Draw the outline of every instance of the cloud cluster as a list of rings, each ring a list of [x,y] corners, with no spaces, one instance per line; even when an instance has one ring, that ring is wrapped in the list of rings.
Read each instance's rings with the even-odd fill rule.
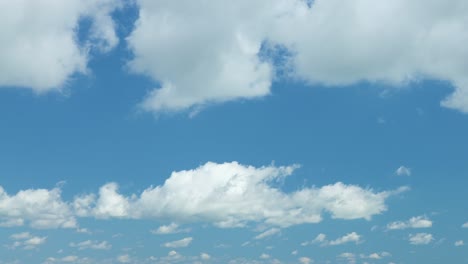
[[[21,0],[17,1],[0,1],[0,40],[2,44],[0,50],[0,86],[12,86],[29,88],[39,93],[62,88],[75,73],[86,73],[89,57],[89,51],[93,49],[105,52],[116,46],[119,41],[116,35],[114,22],[111,17],[111,13],[122,5],[122,0],[105,0],[101,1],[85,0],[71,0],[67,1],[53,0],[36,1],[32,0]],[[89,20],[91,24],[89,32],[83,41],[79,41],[78,31],[79,23],[85,19]]]
[[[301,243],[302,246],[306,246],[312,244],[318,244],[322,246],[335,246],[353,242],[357,244],[362,242],[361,238],[363,237],[355,232],[352,232],[345,235],[334,240],[330,241],[326,239],[326,235],[322,233],[318,235],[317,236],[314,240]]]
[[[22,232],[24,233],[19,233],[11,235],[10,239],[14,240],[13,244],[7,247],[14,249],[20,247],[24,249],[29,250],[34,249],[43,244],[46,242],[47,237],[43,237],[35,236],[32,235],[28,232]]]
[[[426,217],[424,216],[416,216],[418,217],[413,217],[411,218],[407,221],[396,221],[388,224],[387,227],[388,230],[394,230],[412,228],[427,228],[432,227],[432,221]]]
[[[383,4],[370,0],[354,0],[350,1],[328,0],[307,1],[303,0],[215,1],[185,1],[137,0],[140,15],[135,24],[135,29],[127,39],[134,56],[129,65],[134,72],[145,74],[160,83],[159,87],[148,94],[141,106],[150,111],[176,111],[200,107],[208,103],[264,96],[270,94],[270,87],[278,68],[286,69],[289,76],[311,83],[319,83],[330,86],[350,85],[361,81],[378,82],[399,86],[426,78],[446,80],[454,85],[455,91],[442,102],[444,106],[468,112],[468,80],[466,73],[468,51],[463,47],[468,40],[468,4],[464,0],[434,1],[417,0],[409,2],[402,0],[387,2]],[[287,54],[286,58],[273,63],[273,57]]]
[[[88,249],[101,250],[108,250],[113,246],[106,241],[101,241],[103,242],[87,240],[82,242],[76,243],[69,243],[70,247],[75,247],[79,249],[80,250]]]
[[[76,196],[72,202],[62,201],[58,187],[51,190],[39,189],[20,190],[16,195],[10,196],[0,187],[0,218],[4,225],[13,223],[20,224],[27,223],[34,228],[78,228],[76,217],[92,217],[102,219],[116,218],[137,219],[171,219],[178,222],[207,222],[223,228],[242,227],[251,222],[261,223],[273,227],[286,227],[299,224],[320,222],[325,212],[338,219],[368,219],[387,210],[385,202],[388,197],[408,189],[404,186],[394,191],[377,192],[354,185],[347,185],[341,182],[321,187],[308,187],[290,192],[284,192],[277,185],[282,179],[291,175],[298,166],[271,166],[259,167],[247,166],[234,162],[220,164],[209,162],[195,169],[173,172],[163,185],[148,188],[139,194],[125,195],[119,193],[117,183],[111,183],[103,185],[97,194],[92,193]],[[155,233],[166,233],[179,231],[176,224],[157,229]],[[268,232],[276,232],[277,229],[272,229]]]
[[[423,79],[438,79],[448,81],[455,87],[454,92],[441,102],[444,106],[468,112],[468,79],[466,75],[468,52],[464,47],[468,39],[468,4],[463,0],[437,1],[416,0],[411,2],[399,0],[381,4],[371,0],[355,0],[343,2],[338,0],[289,0],[187,1],[138,0],[134,2],[140,14],[132,31],[125,39],[133,57],[128,63],[130,71],[151,77],[158,87],[149,92],[141,104],[144,109],[155,112],[191,110],[196,111],[207,104],[242,99],[260,98],[269,94],[278,71],[285,72],[281,77],[289,76],[310,83],[319,83],[329,86],[351,85],[362,81],[386,83],[397,87]],[[76,73],[86,73],[91,50],[107,52],[119,43],[111,13],[124,5],[124,0],[71,0],[66,2],[55,0],[20,0],[0,2],[0,86],[13,86],[30,88],[39,93],[59,89]],[[81,21],[90,21],[91,26],[84,36],[79,36]]]

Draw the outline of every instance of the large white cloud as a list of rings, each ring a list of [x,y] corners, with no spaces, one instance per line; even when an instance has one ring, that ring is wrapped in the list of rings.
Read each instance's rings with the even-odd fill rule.
[[[135,56],[129,65],[133,71],[145,74],[160,82],[161,87],[151,92],[142,104],[145,109],[152,111],[177,111],[214,102],[220,102],[242,98],[253,98],[268,95],[273,74],[271,65],[261,60],[258,56],[268,23],[270,9],[264,9],[268,5],[273,5],[277,3],[263,0],[257,1],[167,1],[139,0],[140,14],[134,30],[127,40]]]
[[[110,15],[115,9],[122,5],[121,0],[105,0],[101,1],[87,0],[70,0],[66,1],[56,0],[16,0],[14,1],[0,1],[0,62],[0,86],[13,86],[33,89],[34,91],[39,93],[62,88],[74,73],[86,73],[89,56],[89,50],[95,48],[101,51],[109,51],[119,42],[114,29],[114,23]],[[89,34],[85,39],[84,43],[79,43],[77,34],[79,24],[82,19],[90,19],[91,23]]]
[[[42,189],[29,189],[20,191],[14,195],[8,195],[0,185],[0,226],[20,226],[26,223],[35,228],[73,228],[77,227],[76,219],[68,204],[63,201],[62,202],[60,189],[56,188],[50,190]]]
[[[441,103],[445,106],[468,112],[468,81],[467,72],[468,50],[464,47],[468,39],[468,3],[463,0],[421,0],[409,1],[399,0],[382,3],[370,0],[353,0],[344,2],[337,0],[205,1],[183,1],[139,0],[140,15],[133,32],[127,40],[135,56],[130,65],[133,71],[145,74],[160,82],[161,86],[149,93],[142,105],[149,111],[181,110],[210,103],[245,98],[254,98],[268,94],[274,74],[273,65],[259,59],[262,43],[280,45],[288,49],[291,55],[290,60],[279,66],[289,69],[292,76],[310,83],[320,83],[331,86],[350,85],[361,81],[382,82],[398,86],[426,78],[451,81],[456,91]]]
[[[396,191],[375,192],[370,189],[364,189],[355,185],[347,185],[339,182],[319,188],[315,187],[305,188],[287,193],[278,188],[274,187],[274,183],[293,173],[297,166],[278,167],[274,166],[261,167],[245,166],[234,162],[220,164],[209,162],[195,169],[173,172],[163,185],[149,188],[145,190],[140,194],[127,196],[120,194],[115,182],[102,186],[99,196],[91,195],[78,196],[74,202],[74,208],[82,216],[133,218],[175,219],[180,222],[204,221],[213,223],[220,227],[238,227],[243,226],[249,222],[259,222],[274,226],[285,227],[298,224],[309,223],[316,223],[322,221],[322,212],[329,212],[333,218],[346,219],[356,219],[360,218],[369,219],[374,215],[382,213],[387,209],[385,203],[386,198],[393,194],[408,189],[404,187]]]
[[[307,187],[286,192],[282,190],[280,182],[286,177],[291,175],[298,166],[269,166],[259,167],[247,166],[234,162],[220,164],[209,162],[195,169],[173,172],[163,185],[148,188],[139,194],[124,195],[119,192],[117,183],[109,183],[102,186],[97,194],[85,194],[77,196],[71,201],[63,201],[59,187],[51,189],[32,189],[22,190],[14,195],[9,195],[0,186],[0,226],[17,226],[27,224],[34,228],[79,228],[76,218],[81,217],[90,217],[102,219],[114,218],[171,220],[179,223],[188,222],[204,222],[213,224],[219,227],[242,227],[251,222],[263,224],[272,228],[256,238],[262,238],[279,232],[278,227],[286,227],[299,224],[320,222],[324,213],[330,214],[332,218],[343,219],[356,219],[363,218],[369,220],[373,216],[387,210],[385,202],[389,196],[407,190],[406,186],[393,191],[378,192],[355,185],[347,185],[341,182],[321,187]],[[157,233],[186,232],[188,229],[178,229],[177,223],[154,231]]]

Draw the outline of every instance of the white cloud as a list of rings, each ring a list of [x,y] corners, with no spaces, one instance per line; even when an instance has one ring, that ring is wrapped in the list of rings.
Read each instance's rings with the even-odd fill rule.
[[[43,244],[46,242],[47,237],[43,237],[35,236],[32,235],[28,232],[25,232],[21,233],[17,233],[10,236],[10,240],[11,239],[16,241],[10,246],[7,247],[12,248],[14,249],[18,247],[22,247],[24,249],[31,250],[29,249],[34,249]]]
[[[361,258],[368,259],[380,259],[391,256],[391,254],[387,252],[383,252],[379,253],[375,252],[377,253],[372,253],[368,255],[361,255],[360,254]]]
[[[468,228],[468,222],[467,222],[463,224],[462,227],[463,228]]]
[[[201,259],[203,260],[207,260],[211,259],[211,256],[209,254],[205,253],[201,253],[200,256]]]
[[[281,230],[277,228],[272,228],[270,229],[265,231],[256,236],[255,237],[256,240],[263,239],[277,234],[281,232]]]
[[[418,233],[416,234],[410,234],[409,236],[409,240],[411,244],[416,245],[423,245],[431,243],[434,239],[433,235],[428,233]]]
[[[77,256],[73,255],[70,255],[60,258],[51,257],[47,258],[44,264],[57,263],[93,263],[95,262],[91,262],[89,258],[80,258]]]
[[[306,241],[301,243],[301,246],[306,246],[310,244],[326,244],[326,235],[322,233],[319,233],[314,240],[310,241]]]
[[[174,223],[172,223],[168,225],[163,225],[154,230],[151,230],[151,233],[156,234],[172,234],[184,232],[189,232],[189,229],[180,229],[178,224]]]
[[[267,254],[263,253],[262,253],[259,258],[262,259],[269,259],[271,256]]]
[[[395,173],[399,176],[410,176],[411,174],[411,169],[404,166],[400,166],[396,171]]]
[[[86,73],[89,59],[89,50],[95,48],[102,51],[108,51],[118,44],[118,39],[114,30],[115,26],[110,14],[122,5],[122,0],[106,0],[102,1],[84,0],[71,0],[67,1],[53,0],[36,1],[32,0],[20,0],[16,1],[0,1],[0,41],[2,45],[0,49],[0,86],[11,86],[29,88],[39,93],[62,88],[75,73]],[[82,18],[91,19],[91,29],[83,44],[78,43],[77,29]]]
[[[117,257],[117,261],[121,263],[130,263],[131,261],[131,257],[127,254],[123,255],[121,255]]]
[[[243,226],[248,222],[263,222],[270,225],[285,227],[298,224],[309,223],[316,223],[322,221],[322,211],[329,212],[333,218],[346,219],[370,219],[373,215],[383,213],[386,209],[385,200],[392,195],[408,189],[403,187],[395,191],[374,192],[370,189],[364,189],[355,185],[347,185],[340,182],[318,188],[314,187],[306,188],[290,193],[285,193],[270,184],[292,174],[297,166],[277,167],[273,166],[261,167],[244,166],[235,162],[220,164],[209,162],[195,169],[183,171],[173,172],[163,185],[149,188],[145,190],[139,195],[133,195],[126,197],[117,192],[118,186],[114,183],[107,184],[102,187],[97,198],[93,195],[78,196],[74,202],[74,209],[82,216],[137,218],[163,218],[184,221],[204,221],[213,223],[220,227],[236,227]]]
[[[311,242],[314,243],[321,243],[326,241],[326,235],[322,233],[321,233]]]
[[[164,242],[164,247],[171,248],[177,248],[186,247],[190,245],[193,240],[193,238],[191,237],[188,237],[178,240],[165,243]]]
[[[17,233],[10,236],[11,239],[18,240],[30,238],[31,236],[29,232],[24,232],[20,233]]]
[[[332,246],[339,245],[352,242],[357,243],[361,242],[361,236],[355,232],[354,232],[346,234],[342,237],[335,239],[337,240],[330,241],[326,244]]]
[[[138,0],[140,16],[131,35],[126,39],[135,56],[129,65],[134,72],[143,73],[160,82],[160,87],[149,93],[142,104],[143,108],[150,111],[175,111],[202,106],[208,103],[221,102],[238,99],[262,97],[269,94],[273,73],[271,64],[261,60],[258,55],[264,38],[264,32],[268,24],[263,19],[280,12],[271,9],[278,3],[263,0],[254,2],[245,0],[235,1],[187,1],[177,2]]]
[[[454,244],[456,247],[461,246],[465,245],[464,244],[464,241],[463,240],[459,240],[454,243]]]
[[[337,256],[339,257],[337,258],[344,259],[349,263],[352,264],[356,263],[356,255],[352,253],[348,252],[345,252],[343,253]]]
[[[235,162],[218,164],[209,162],[195,169],[173,172],[163,185],[148,188],[140,194],[123,195],[119,193],[117,183],[109,183],[102,186],[97,194],[85,194],[77,196],[70,202],[63,201],[59,187],[52,189],[32,189],[22,190],[14,195],[9,195],[0,186],[0,222],[7,223],[27,224],[34,228],[71,228],[80,229],[76,221],[76,217],[93,217],[103,219],[114,218],[137,219],[169,219],[179,222],[207,222],[223,228],[241,227],[250,222],[261,223],[270,228],[283,227],[307,223],[317,223],[321,221],[323,212],[329,213],[333,219],[371,219],[372,215],[380,214],[387,210],[385,202],[389,196],[408,190],[406,186],[396,190],[378,192],[355,185],[347,185],[340,182],[320,187],[309,187],[286,193],[274,186],[286,177],[291,175],[298,166],[272,166],[261,167],[245,166]],[[153,230],[157,233],[187,231],[178,228],[175,223]],[[267,232],[277,232],[276,228]]]
[[[70,247],[76,247],[80,250],[88,249],[103,250],[107,250],[111,248],[112,246],[106,241],[101,241],[103,242],[87,240],[82,242],[76,243],[70,243]]]
[[[343,236],[331,241],[326,240],[326,235],[322,233],[316,236],[314,240],[301,243],[302,246],[306,246],[310,244],[319,244],[322,246],[334,246],[343,244],[353,242],[357,244],[361,242],[361,235],[360,235],[355,232],[351,232]]]
[[[299,263],[304,264],[308,264],[313,263],[313,260],[307,257],[301,257],[297,260],[299,260]]]
[[[76,220],[68,205],[62,201],[60,189],[56,188],[50,190],[42,189],[32,189],[22,190],[14,195],[8,195],[0,185],[0,218],[3,222],[14,223],[21,225],[25,222],[34,228],[73,228],[77,227]]]
[[[78,257],[73,255],[68,255],[70,256],[66,256],[62,258],[62,261],[65,262],[75,262],[79,259]]]
[[[424,216],[416,216],[418,217],[413,217],[411,218],[407,221],[396,221],[388,224],[387,227],[388,230],[406,229],[409,228],[427,228],[432,227],[432,221],[426,217]]]
[[[463,0],[453,0],[448,2],[416,0],[411,2],[400,0],[381,4],[371,0],[355,0],[343,2],[338,0],[315,1],[309,6],[306,1],[297,0],[221,1],[161,1],[137,0],[141,13],[134,30],[127,39],[135,58],[128,64],[132,70],[149,76],[161,84],[158,88],[149,93],[141,105],[148,111],[175,111],[202,106],[208,103],[219,102],[244,98],[254,98],[268,95],[275,71],[271,62],[260,59],[262,44],[268,47],[278,45],[287,49],[291,56],[277,68],[286,68],[290,75],[310,83],[321,83],[329,86],[348,85],[363,81],[387,83],[398,87],[424,78],[447,80],[454,85],[456,91],[441,102],[444,106],[468,112],[468,79],[465,73],[468,52],[463,46],[468,40],[467,20],[468,4]]]

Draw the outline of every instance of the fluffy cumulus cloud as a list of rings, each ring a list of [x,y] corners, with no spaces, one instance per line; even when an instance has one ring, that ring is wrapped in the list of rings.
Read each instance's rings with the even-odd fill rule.
[[[135,24],[135,29],[127,40],[135,56],[129,65],[133,71],[145,74],[160,82],[160,87],[149,93],[142,105],[145,109],[153,111],[177,111],[213,102],[220,102],[242,98],[254,98],[269,94],[273,74],[271,64],[260,59],[258,55],[266,33],[268,19],[275,13],[269,6],[275,6],[279,3],[262,0],[258,1],[166,1],[138,0],[140,17]]]
[[[0,226],[20,226],[26,223],[35,228],[75,228],[77,225],[75,217],[73,212],[70,208],[68,204],[62,201],[60,189],[56,188],[50,190],[42,189],[29,189],[20,191],[14,195],[9,195],[0,185]]]
[[[463,240],[459,240],[454,243],[454,244],[456,247],[463,246],[464,245],[464,241]]]
[[[465,222],[462,226],[462,228],[468,228],[468,222]]]
[[[204,221],[213,223],[220,227],[240,227],[249,222],[261,222],[274,226],[285,227],[297,224],[321,222],[323,211],[330,213],[333,218],[346,219],[370,219],[373,215],[383,213],[386,209],[385,200],[391,195],[406,190],[404,187],[394,191],[375,192],[370,189],[364,189],[355,185],[347,185],[340,182],[319,188],[315,187],[306,188],[290,193],[284,193],[281,189],[273,187],[274,183],[292,174],[298,166],[286,166],[278,167],[274,166],[260,167],[245,166],[235,162],[221,164],[209,162],[195,169],[173,172],[163,185],[148,188],[139,195],[126,196],[118,193],[117,185],[113,183],[103,186],[98,196],[88,195],[77,197],[74,203],[74,208],[83,216],[137,218],[168,218],[180,221]]]
[[[388,197],[406,190],[406,186],[396,190],[379,192],[355,185],[348,185],[340,182],[320,187],[307,187],[291,192],[283,192],[279,183],[286,177],[290,176],[298,166],[269,166],[259,167],[247,166],[234,162],[220,164],[209,162],[195,169],[173,172],[164,184],[155,187],[151,186],[139,194],[124,195],[120,193],[116,182],[103,185],[97,194],[82,194],[68,202],[62,200],[60,188],[23,190],[14,195],[9,195],[0,187],[0,222],[2,226],[11,226],[27,224],[34,228],[79,228],[76,219],[80,217],[90,217],[102,219],[116,218],[135,219],[169,219],[179,222],[207,222],[222,228],[242,227],[251,222],[260,223],[272,228],[257,236],[260,239],[279,232],[278,228],[307,223],[319,223],[325,212],[338,219],[369,219],[376,214],[380,214],[387,210],[385,202]],[[184,232],[188,229],[179,229],[177,224],[171,224],[152,231],[158,234]]]
[[[269,94],[276,67],[286,68],[292,77],[311,83],[320,83],[330,86],[350,85],[361,81],[378,82],[399,86],[426,78],[445,79],[454,85],[455,91],[441,103],[445,106],[468,112],[468,79],[466,75],[468,52],[464,47],[468,39],[468,3],[463,0],[440,1],[436,0],[393,1],[383,4],[370,0],[355,0],[343,2],[338,0],[326,0],[307,1],[303,0],[243,1],[165,1],[137,0],[140,15],[135,24],[135,28],[127,40],[135,56],[129,64],[133,71],[148,75],[161,85],[149,93],[142,104],[145,109],[152,111],[175,111],[200,106],[213,102],[220,102],[242,98],[254,98]],[[282,47],[289,55],[280,66],[260,55],[269,47]]]
[[[387,227],[388,230],[394,230],[412,228],[427,228],[432,227],[432,221],[426,217],[424,216],[416,216],[418,217],[413,217],[411,218],[407,221],[396,221],[388,224]]]
[[[20,0],[16,1],[0,1],[0,40],[2,44],[0,48],[0,87],[4,86],[27,87],[39,93],[61,88],[74,73],[86,73],[90,48],[106,52],[111,49],[118,43],[111,14],[114,10],[122,5],[121,0],[105,0],[101,1],[85,0],[72,0],[68,1],[52,0],[37,1],[33,0]],[[79,25],[83,19],[88,19],[92,22],[90,29],[83,43],[79,43],[77,34]]]
[[[410,234],[409,236],[409,240],[411,244],[416,245],[425,245],[431,243],[434,239],[433,235],[428,233],[418,233],[416,234]]]

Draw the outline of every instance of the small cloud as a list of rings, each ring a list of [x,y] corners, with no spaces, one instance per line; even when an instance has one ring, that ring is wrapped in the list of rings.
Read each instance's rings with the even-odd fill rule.
[[[28,232],[22,232],[24,233],[19,233],[11,235],[10,238],[11,239],[16,241],[10,246],[8,247],[14,249],[18,247],[23,247],[23,249],[34,249],[40,245],[44,244],[46,241],[47,237],[43,237],[35,236],[32,235]]]
[[[191,237],[187,237],[180,240],[165,243],[164,246],[164,247],[171,248],[176,248],[187,247],[192,242],[193,238]]]
[[[391,256],[391,254],[387,252],[382,252],[380,253],[372,253],[368,255],[360,255],[361,258],[368,259],[383,259],[383,258]]]
[[[395,173],[399,176],[410,176],[411,174],[411,169],[407,167],[403,166],[400,166],[396,171]]]
[[[277,228],[272,228],[256,236],[255,237],[254,239],[258,240],[266,238],[274,235],[280,233],[281,230]]]
[[[468,228],[468,222],[465,222],[462,226],[462,228]]]
[[[313,260],[307,257],[302,257],[298,259],[299,261],[299,263],[304,264],[308,264],[313,263]]]
[[[201,253],[200,256],[201,259],[203,260],[207,260],[211,259],[211,256],[209,254],[205,253]]]
[[[410,234],[409,237],[410,244],[417,245],[425,245],[431,243],[434,239],[433,235],[428,233],[419,233],[415,234]]]
[[[357,244],[357,243],[361,242],[361,236],[355,232],[353,232],[344,236],[332,241],[328,242],[328,245],[332,246],[337,245],[353,242]]]
[[[86,228],[78,228],[77,227],[76,232],[79,233],[91,234],[92,232],[90,231]]]
[[[338,254],[338,258],[347,260],[348,263],[355,263],[356,261],[356,255],[352,253],[349,252],[345,252],[343,253],[339,255]]]
[[[411,218],[407,221],[396,221],[388,224],[387,227],[388,230],[398,230],[410,228],[428,228],[432,227],[432,221],[425,216],[416,216],[418,217],[413,217]]]
[[[168,225],[163,225],[154,230],[151,230],[151,233],[156,234],[172,234],[185,232],[189,232],[191,230],[189,229],[179,229],[179,225],[175,223],[172,223]]]
[[[297,255],[298,254],[298,250],[295,250],[290,253],[293,255]]]
[[[318,244],[326,242],[326,235],[322,233],[321,233],[319,234],[318,234],[314,240],[310,241],[306,241],[301,243],[301,246],[306,246],[310,244]]]
[[[78,259],[78,257],[73,255],[69,255],[71,256],[66,256],[61,259],[64,262],[76,262]]]
[[[69,243],[70,247],[76,247],[80,250],[88,249],[101,250],[107,250],[111,249],[112,246],[106,241],[101,241],[103,242],[87,240],[79,243]]]
[[[16,240],[20,240],[30,238],[31,236],[29,232],[23,232],[21,233],[17,233],[10,236],[11,239]]]
[[[464,245],[464,241],[463,240],[459,240],[454,243],[454,244],[456,247],[463,246]]]
[[[262,259],[269,259],[270,257],[270,255],[264,253],[262,254],[261,254],[259,258]]]
[[[121,255],[117,257],[117,261],[121,263],[129,263],[131,262],[131,258],[130,257],[128,254],[124,254],[126,255]]]

